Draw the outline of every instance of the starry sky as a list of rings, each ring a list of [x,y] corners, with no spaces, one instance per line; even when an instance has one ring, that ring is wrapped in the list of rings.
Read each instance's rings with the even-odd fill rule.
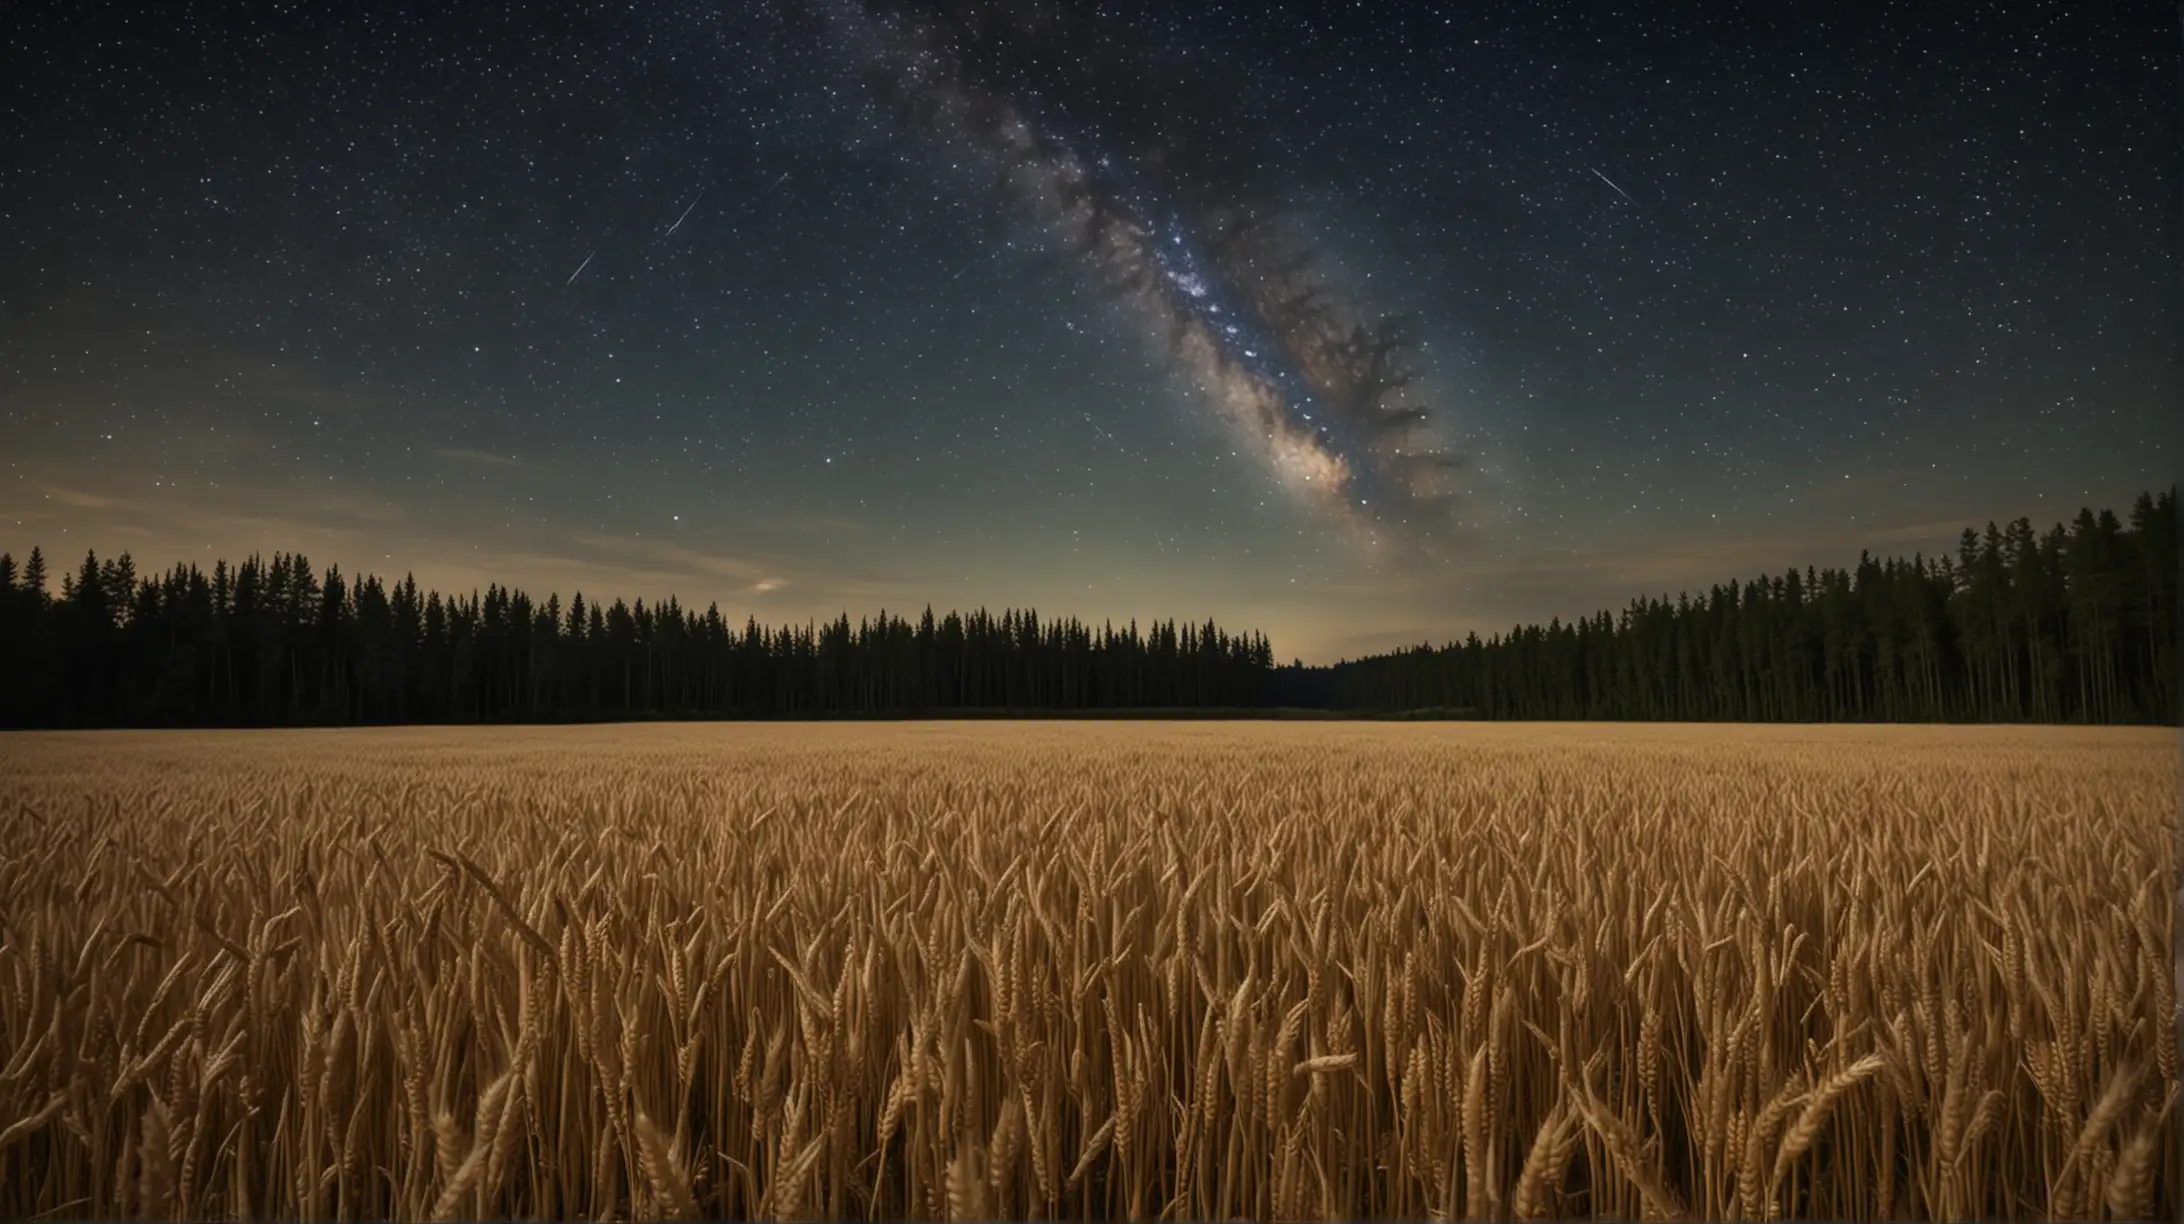
[[[443,587],[679,598],[768,622],[981,605],[1098,619],[1215,618],[1311,663],[1576,613],[1766,570],[1948,548],[1961,525],[2025,514],[2044,524],[2175,480],[2180,136],[2178,10],[2151,3],[1765,5],[848,0],[518,5],[24,2],[0,13],[0,549],[68,562],[127,549],[142,569],[278,550]]]

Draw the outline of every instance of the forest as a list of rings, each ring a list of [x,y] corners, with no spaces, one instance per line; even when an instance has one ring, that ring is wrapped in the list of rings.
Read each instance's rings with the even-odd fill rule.
[[[1329,705],[1359,709],[1456,708],[1487,718],[1730,721],[1995,721],[2157,723],[2177,721],[2178,543],[2174,489],[2138,497],[2126,524],[2110,511],[2082,510],[2072,522],[2039,533],[2027,519],[1963,531],[1955,557],[1877,560],[1864,554],[1854,568],[1797,571],[1714,586],[1702,595],[1633,600],[1622,612],[1516,628],[1503,635],[1342,663],[1332,670]]]
[[[86,557],[53,588],[42,551],[0,555],[0,727],[231,726],[937,715],[952,713],[1315,709],[1365,716],[1409,713],[1493,719],[2163,723],[2177,721],[2178,546],[2174,489],[2138,497],[2127,518],[2089,509],[2042,532],[2026,519],[1964,531],[1954,556],[1860,559],[1853,569],[1796,569],[1677,596],[1633,599],[1625,609],[1317,667],[1278,665],[1268,637],[1213,624],[1093,625],[1025,610],[871,617],[770,627],[665,600],[532,597],[497,585],[465,595],[326,568],[291,553],[139,574],[130,556]]]

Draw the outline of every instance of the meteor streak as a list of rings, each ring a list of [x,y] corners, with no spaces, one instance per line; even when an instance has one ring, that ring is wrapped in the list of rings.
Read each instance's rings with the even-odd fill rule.
[[[1637,207],[1637,202],[1625,191],[1596,168],[1587,168],[1631,204]]]
[[[687,218],[696,205],[703,198],[704,190],[702,186],[697,195],[669,228],[664,236],[671,236]]]

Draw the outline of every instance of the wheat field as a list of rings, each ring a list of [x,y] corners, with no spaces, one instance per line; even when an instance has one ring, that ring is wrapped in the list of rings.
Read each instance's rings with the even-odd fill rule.
[[[0,1217],[184,1217],[2173,1218],[2178,1213],[2174,732],[2162,730],[1050,723],[19,735],[0,744]]]

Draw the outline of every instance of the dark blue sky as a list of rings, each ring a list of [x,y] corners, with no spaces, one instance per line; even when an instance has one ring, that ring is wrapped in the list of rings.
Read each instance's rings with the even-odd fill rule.
[[[132,551],[141,569],[275,548],[445,586],[664,596],[767,619],[983,604],[1094,618],[1216,617],[1310,661],[1573,613],[1782,566],[1946,547],[1963,523],[2028,514],[2043,523],[2174,480],[2179,159],[2177,10],[2150,4],[1859,5],[897,4],[784,0],[717,5],[13,4],[0,17],[0,549]],[[1151,196],[1201,219],[1241,208],[1272,214],[1350,324],[1407,315],[1425,439],[1467,460],[1431,509],[1431,544],[1383,536],[1285,474],[1140,297],[1118,289],[1067,222],[997,183],[996,143],[949,130],[913,105],[970,97],[1069,145],[1044,157],[1113,158]],[[923,47],[941,52],[938,75],[907,91],[873,66]],[[1379,460],[1348,442],[1331,448],[1365,480]]]

